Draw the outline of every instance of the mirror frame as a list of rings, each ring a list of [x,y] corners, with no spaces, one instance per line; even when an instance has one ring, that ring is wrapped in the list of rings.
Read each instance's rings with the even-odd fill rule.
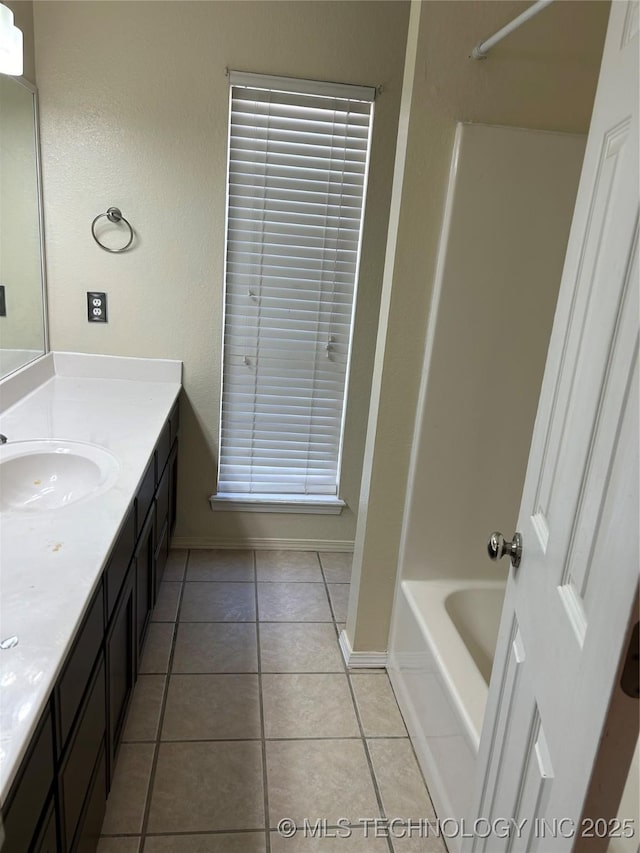
[[[40,138],[39,105],[37,86],[23,76],[17,76],[12,78],[17,83],[27,89],[32,96],[36,183],[37,198],[40,259],[40,280],[43,339],[43,353],[4,375],[0,375],[0,380],[34,363],[49,353],[48,295],[47,288],[47,278],[45,248],[44,214],[43,203],[43,187],[41,161]]]

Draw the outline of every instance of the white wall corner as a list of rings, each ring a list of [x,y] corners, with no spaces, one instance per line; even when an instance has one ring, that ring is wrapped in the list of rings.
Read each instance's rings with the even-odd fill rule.
[[[386,668],[387,660],[387,652],[353,651],[349,638],[344,628],[340,633],[339,638],[339,644],[346,666],[352,669],[357,668]]]
[[[365,548],[371,532],[368,526],[368,515],[374,459],[377,441],[377,428],[382,389],[382,381],[391,304],[391,296],[393,283],[407,153],[412,100],[418,50],[419,29],[422,6],[420,0],[412,0],[408,29],[402,90],[396,146],[393,181],[382,288],[368,419],[365,440],[361,486],[359,498],[355,540],[350,602],[347,623],[349,629],[353,634],[358,619],[367,620],[368,616],[359,611],[361,582],[366,585],[370,579],[361,580]]]

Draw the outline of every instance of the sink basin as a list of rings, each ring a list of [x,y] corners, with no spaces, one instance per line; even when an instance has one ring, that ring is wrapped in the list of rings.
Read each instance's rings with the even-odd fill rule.
[[[0,448],[0,511],[21,511],[30,512],[56,510],[104,492],[115,482],[119,466],[117,459],[108,451],[96,445],[81,442],[56,440],[30,440],[7,443]]]

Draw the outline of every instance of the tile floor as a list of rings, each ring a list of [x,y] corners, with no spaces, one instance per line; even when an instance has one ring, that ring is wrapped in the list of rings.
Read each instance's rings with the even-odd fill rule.
[[[99,853],[321,853],[370,851],[374,853],[447,853],[439,838],[408,838],[402,823],[394,824],[388,838],[375,836],[374,818],[412,820],[434,819],[433,809],[385,671],[346,671],[336,638],[346,616],[351,558],[349,554],[280,551],[174,550],[171,555],[149,629],[103,825]],[[276,828],[285,817],[299,827],[293,838],[285,838]],[[311,837],[303,828],[318,825],[325,837]],[[327,828],[344,827],[343,818],[351,822],[352,830]]]

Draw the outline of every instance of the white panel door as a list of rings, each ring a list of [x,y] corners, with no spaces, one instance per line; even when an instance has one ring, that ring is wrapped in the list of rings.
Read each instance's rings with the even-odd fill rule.
[[[616,673],[637,596],[639,564],[638,429],[638,345],[639,323],[638,250],[638,2],[613,2],[602,65],[535,427],[518,523],[524,541],[520,568],[511,568],[481,740],[473,817],[525,821],[521,836],[476,838],[466,841],[466,851],[492,853],[526,850],[562,853],[575,847],[571,821],[579,825],[607,712],[616,683]],[[547,819],[545,838],[541,819]]]

